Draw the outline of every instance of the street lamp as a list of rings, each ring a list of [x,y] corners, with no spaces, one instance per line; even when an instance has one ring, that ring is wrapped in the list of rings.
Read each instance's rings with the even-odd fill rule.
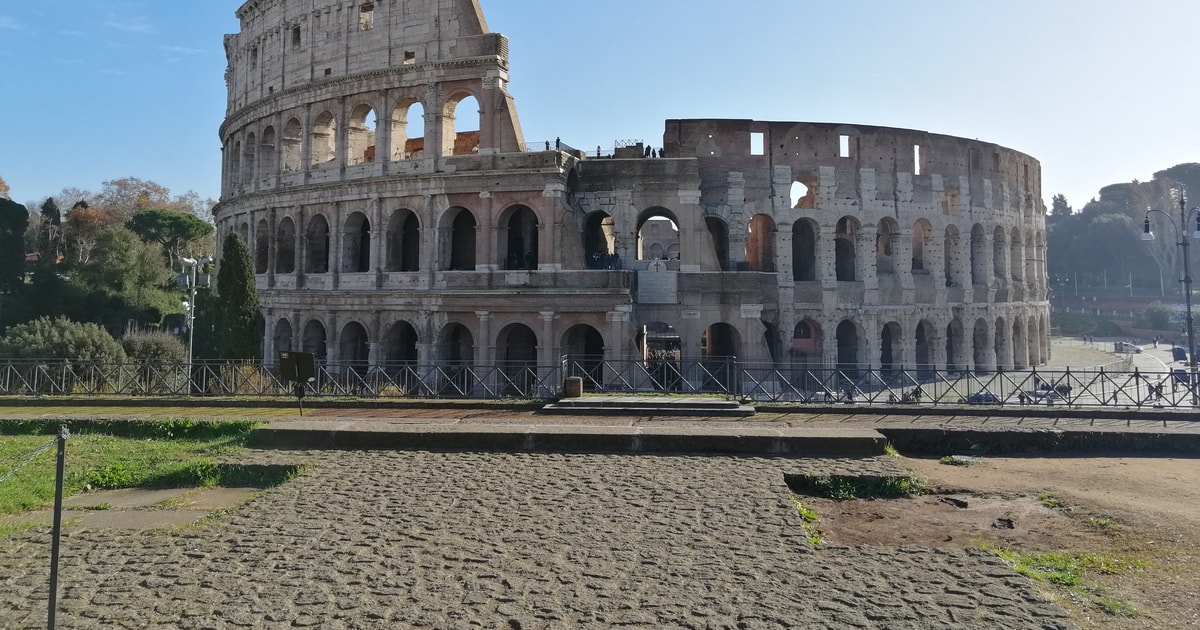
[[[1189,211],[1186,206],[1187,201],[1185,191],[1181,188],[1178,195],[1180,216],[1178,224],[1169,213],[1161,210],[1148,208],[1145,219],[1142,240],[1149,241],[1155,238],[1150,226],[1150,212],[1156,212],[1167,217],[1175,230],[1178,238],[1176,245],[1182,249],[1183,277],[1181,281],[1184,285],[1186,322],[1186,329],[1188,342],[1187,355],[1187,364],[1190,369],[1188,376],[1188,386],[1192,396],[1192,406],[1200,405],[1198,398],[1196,350],[1192,310],[1192,299],[1189,253],[1190,243],[1185,231],[1190,214],[1196,214],[1196,228],[1191,237],[1200,240],[1200,208],[1194,207]]]
[[[179,274],[177,282],[180,286],[186,286],[189,292],[189,300],[183,303],[186,313],[186,319],[188,331],[187,348],[187,363],[190,369],[193,359],[193,351],[194,325],[196,301],[196,291],[199,286],[198,282],[197,269],[213,262],[212,258],[206,256],[198,260],[185,257],[180,258],[181,262],[190,269],[190,273]],[[209,274],[199,274],[199,282],[206,288],[209,283]]]

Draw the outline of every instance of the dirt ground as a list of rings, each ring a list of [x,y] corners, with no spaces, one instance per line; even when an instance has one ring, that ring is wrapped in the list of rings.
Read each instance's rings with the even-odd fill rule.
[[[1133,618],[1109,615],[1081,601],[1066,590],[1046,585],[1043,590],[1070,611],[1082,628],[1161,628],[1200,625],[1200,457],[1140,456],[1040,456],[1036,458],[983,458],[971,466],[950,466],[933,459],[906,458],[900,461],[926,482],[931,492],[913,499],[837,501],[819,499],[805,500],[822,518],[817,525],[825,541],[835,544],[963,548],[990,544],[1020,552],[1069,552],[1098,554],[1145,563],[1142,568],[1116,575],[1087,575],[1086,583],[1102,588],[1103,596],[1124,602],[1139,614]]]

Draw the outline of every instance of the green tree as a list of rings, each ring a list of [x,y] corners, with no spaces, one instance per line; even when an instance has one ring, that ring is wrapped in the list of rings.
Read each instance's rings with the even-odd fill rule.
[[[25,234],[29,220],[29,212],[25,206],[7,199],[0,198],[0,292],[13,292],[23,285],[25,254]]]
[[[11,327],[0,341],[0,357],[20,359],[65,359],[75,363],[115,363],[124,361],[127,357],[121,347],[111,335],[97,324],[76,322],[63,318],[41,317],[30,322]]]
[[[169,333],[158,331],[136,332],[125,335],[120,342],[125,352],[131,360],[141,365],[182,364],[186,359],[186,349],[182,341]]]
[[[252,360],[260,357],[260,344],[261,340],[259,302],[249,250],[239,235],[235,233],[226,238],[217,277],[216,314],[220,358],[238,360]]]
[[[130,230],[119,226],[111,226],[98,233],[89,262],[78,267],[74,272],[73,280],[79,288],[87,293],[85,301],[87,311],[78,315],[82,320],[102,322],[110,331],[121,331],[130,320],[145,324],[159,324],[166,314],[180,312],[178,295],[165,289],[173,274],[165,266],[157,247],[144,242]]]
[[[161,246],[171,268],[175,268],[175,260],[180,256],[181,248],[184,244],[202,239],[214,231],[214,227],[193,215],[167,209],[155,209],[138,212],[126,225],[145,241],[157,243]]]
[[[1073,210],[1067,201],[1064,195],[1058,194],[1052,198],[1052,205],[1050,215],[1054,217],[1067,217],[1073,214]]]

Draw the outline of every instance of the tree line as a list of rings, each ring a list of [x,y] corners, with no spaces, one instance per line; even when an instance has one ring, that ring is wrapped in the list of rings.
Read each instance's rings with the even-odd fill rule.
[[[198,259],[212,254],[216,243],[211,217],[213,203],[191,192],[176,196],[158,183],[130,177],[105,182],[99,192],[71,188],[44,200],[22,204],[12,201],[9,187],[0,177],[0,357],[124,361],[183,361],[188,295],[185,279],[191,276],[183,258]],[[261,325],[249,249],[236,234],[225,241],[216,286],[196,288],[194,352],[195,359],[258,359]],[[195,270],[201,279],[213,271],[211,265]]]

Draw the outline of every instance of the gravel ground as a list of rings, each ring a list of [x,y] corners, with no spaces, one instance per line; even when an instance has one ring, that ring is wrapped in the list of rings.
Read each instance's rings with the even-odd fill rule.
[[[812,461],[763,458],[381,452],[247,451],[238,457],[245,463],[309,463],[306,474],[226,516],[181,531],[136,533],[108,530],[70,530],[63,542],[59,623],[63,628],[610,628],[1071,628],[1066,612],[1044,601],[1030,582],[987,553],[910,548],[812,548],[806,540],[782,477],[787,472],[813,471]],[[0,546],[0,627],[44,628],[49,546],[47,533],[41,529],[7,538]]]

